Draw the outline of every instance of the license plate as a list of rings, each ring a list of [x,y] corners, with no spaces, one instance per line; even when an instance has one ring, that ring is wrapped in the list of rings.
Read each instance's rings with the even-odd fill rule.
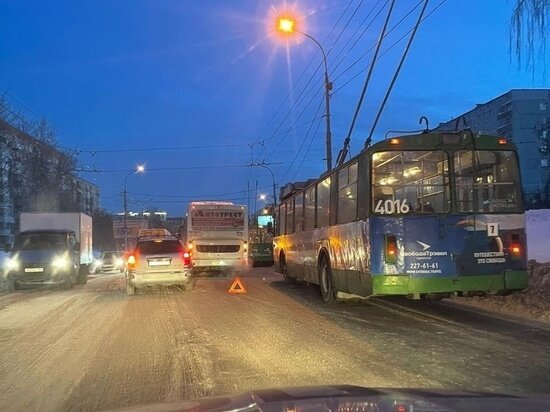
[[[37,267],[39,268],[25,268],[25,272],[28,273],[39,272],[43,272],[44,270],[44,268]]]
[[[148,262],[149,266],[166,266],[170,265],[170,260],[166,259],[167,260],[152,260]]]

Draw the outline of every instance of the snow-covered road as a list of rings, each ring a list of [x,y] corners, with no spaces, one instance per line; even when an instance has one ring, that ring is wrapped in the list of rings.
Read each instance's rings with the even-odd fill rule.
[[[226,293],[232,279],[216,278],[199,278],[193,291],[185,292],[178,289],[156,289],[130,297],[126,297],[122,275],[98,276],[85,285],[69,291],[58,289],[20,291],[0,296],[0,410],[97,410],[239,392],[256,388],[326,384],[353,384],[365,386],[435,387],[502,391],[550,393],[550,330],[481,315],[443,304],[376,300],[368,303],[340,303],[324,306],[314,286],[284,284],[271,269],[261,268],[246,273],[243,278],[248,294],[234,296]]]

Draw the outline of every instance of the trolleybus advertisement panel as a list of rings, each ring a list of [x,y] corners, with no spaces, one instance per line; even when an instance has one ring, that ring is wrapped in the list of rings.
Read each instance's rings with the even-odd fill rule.
[[[525,219],[523,214],[503,215],[486,214],[488,215],[444,216],[410,216],[398,218],[371,217],[372,274],[406,274],[415,277],[470,275],[485,275],[500,274],[506,270],[524,270],[526,266],[524,256],[526,256]],[[398,246],[398,264],[386,264],[384,259],[385,237],[388,233],[396,237]],[[511,259],[510,250],[514,238],[521,247],[521,259]]]

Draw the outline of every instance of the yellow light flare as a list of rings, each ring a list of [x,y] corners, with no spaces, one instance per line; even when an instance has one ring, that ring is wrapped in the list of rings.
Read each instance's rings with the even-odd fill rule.
[[[290,35],[294,33],[295,31],[296,21],[294,18],[287,16],[283,16],[285,17],[279,17],[277,20],[277,30],[282,33]]]

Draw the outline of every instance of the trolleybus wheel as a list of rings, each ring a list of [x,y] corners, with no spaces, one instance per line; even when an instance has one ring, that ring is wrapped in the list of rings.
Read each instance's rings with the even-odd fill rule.
[[[290,277],[288,274],[288,268],[286,263],[286,259],[284,254],[281,254],[279,261],[279,266],[280,272],[283,276],[283,278],[285,282],[291,284],[295,283],[295,282],[294,278]]]
[[[321,295],[323,299],[326,303],[331,303],[335,301],[336,293],[333,285],[332,274],[328,259],[324,254],[320,260],[319,269],[319,282]]]

